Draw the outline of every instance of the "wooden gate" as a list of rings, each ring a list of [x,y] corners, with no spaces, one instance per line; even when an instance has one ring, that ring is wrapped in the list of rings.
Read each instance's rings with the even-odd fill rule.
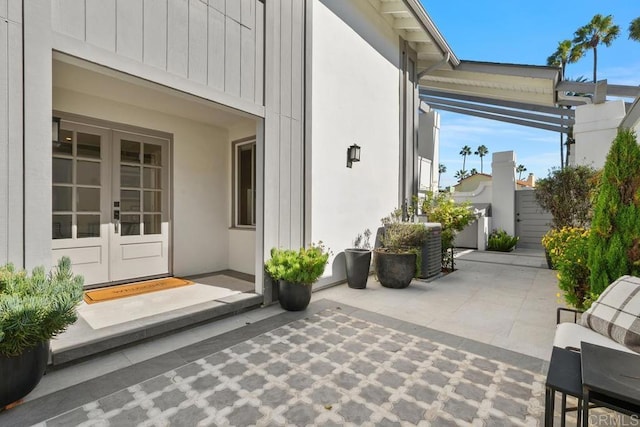
[[[549,212],[542,209],[536,200],[535,195],[535,190],[520,190],[516,192],[516,235],[519,236],[518,247],[529,248],[542,249],[541,240],[543,236],[550,228],[552,220],[552,216]]]

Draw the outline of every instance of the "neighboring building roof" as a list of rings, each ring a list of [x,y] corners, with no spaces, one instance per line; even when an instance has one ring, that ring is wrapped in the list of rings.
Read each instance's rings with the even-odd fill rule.
[[[471,192],[477,189],[482,182],[492,182],[492,175],[481,173],[476,173],[478,174],[471,175],[465,178],[458,182],[454,187],[456,192]],[[520,188],[535,188],[535,176],[531,173],[526,181],[522,180],[516,180],[516,185]]]

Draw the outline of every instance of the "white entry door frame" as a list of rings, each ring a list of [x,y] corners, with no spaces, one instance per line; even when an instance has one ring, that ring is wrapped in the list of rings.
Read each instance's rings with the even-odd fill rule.
[[[113,123],[61,114],[60,140],[53,144],[53,174],[52,178],[53,210],[52,261],[54,265],[61,256],[70,256],[75,272],[84,276],[86,287],[124,282],[134,279],[171,275],[171,248],[170,244],[171,222],[171,170],[170,151],[171,137],[162,133],[124,126]]]

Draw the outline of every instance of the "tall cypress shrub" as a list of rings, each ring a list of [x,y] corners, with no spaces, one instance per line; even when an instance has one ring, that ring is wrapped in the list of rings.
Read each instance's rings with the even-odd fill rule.
[[[592,299],[601,294],[607,286],[619,277],[628,274],[640,277],[640,148],[637,143],[635,132],[628,130],[620,130],[612,145],[606,160],[595,205],[589,242],[588,265],[591,271],[590,282]]]

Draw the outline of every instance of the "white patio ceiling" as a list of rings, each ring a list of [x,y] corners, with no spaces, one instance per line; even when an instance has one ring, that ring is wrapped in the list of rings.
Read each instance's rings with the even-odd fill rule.
[[[615,85],[609,85],[605,82],[591,83],[576,83],[561,81],[560,69],[553,67],[468,61],[459,60],[423,7],[419,0],[368,0],[383,18],[417,52],[420,93],[421,99],[434,109],[454,112],[553,131],[567,133],[574,122],[574,111],[564,107],[603,102],[607,95],[631,98],[631,102],[640,95],[640,88]],[[567,95],[567,92],[581,93],[581,96]]]

